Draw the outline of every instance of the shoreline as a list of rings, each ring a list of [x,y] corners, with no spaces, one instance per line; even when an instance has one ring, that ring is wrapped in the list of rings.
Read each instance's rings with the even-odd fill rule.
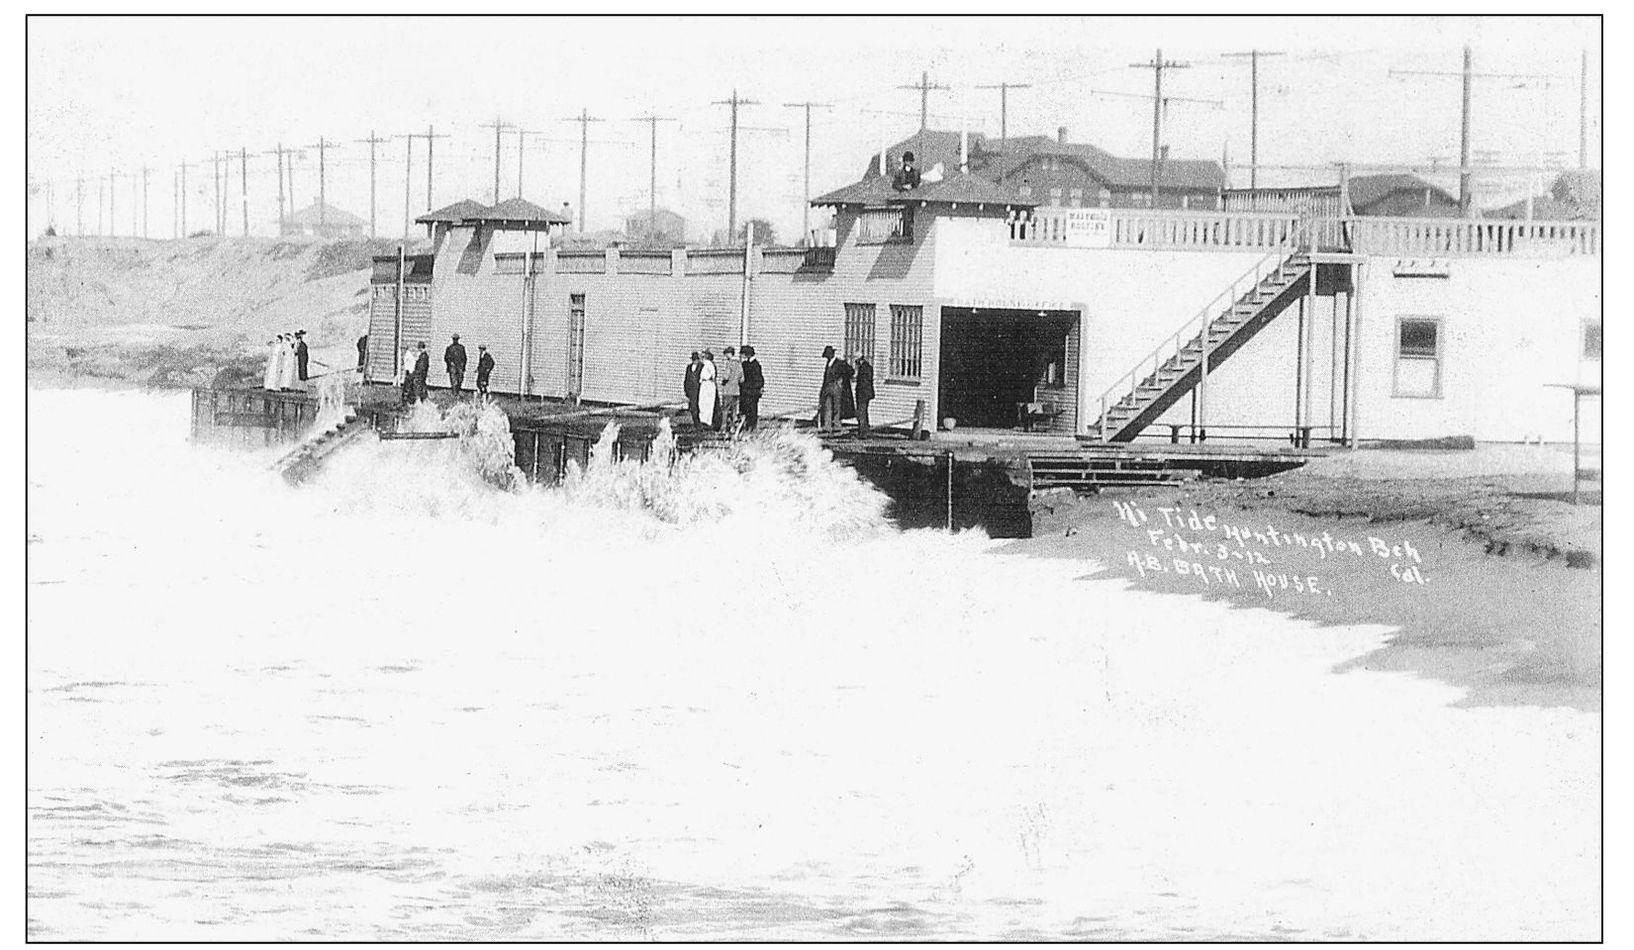
[[[1602,703],[1603,579],[1601,572],[1602,520],[1599,505],[1573,507],[1544,497],[1559,487],[1559,474],[1540,471],[1492,473],[1483,477],[1353,477],[1342,462],[1250,481],[1203,481],[1172,487],[1108,491],[1099,496],[1040,498],[1035,504],[1035,536],[998,547],[999,554],[1091,560],[1103,568],[1090,576],[1123,580],[1137,589],[1221,600],[1242,608],[1260,607],[1320,624],[1377,624],[1394,628],[1387,645],[1336,670],[1364,669],[1430,677],[1465,689],[1460,706],[1528,705],[1598,711]],[[1411,465],[1433,453],[1403,453]]]

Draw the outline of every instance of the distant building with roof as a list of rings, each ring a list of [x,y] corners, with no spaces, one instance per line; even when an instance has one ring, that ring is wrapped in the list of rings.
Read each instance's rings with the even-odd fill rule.
[[[358,216],[333,206],[318,201],[286,217],[280,225],[280,235],[285,236],[310,236],[328,238],[363,237],[367,235],[367,222]]]
[[[1599,172],[1585,171],[1570,171],[1561,173],[1545,192],[1530,199],[1524,199],[1486,213],[1490,218],[1549,220],[1599,220],[1601,216],[1601,176]]]
[[[1021,136],[998,142],[979,133],[964,135],[967,171],[1002,188],[1012,201],[1023,201],[1043,207],[1126,208],[1153,208],[1153,165],[1150,158],[1122,158],[1090,144],[1068,142],[1065,127],[1055,136]],[[1218,210],[1226,179],[1223,168],[1215,161],[1165,158],[1158,163],[1156,208]],[[893,174],[904,152],[911,151],[922,174],[941,164],[946,177],[959,173],[962,133],[936,130],[924,130],[886,149],[886,176]],[[864,171],[864,179],[880,175],[877,154]]]
[[[1458,217],[1463,215],[1456,196],[1416,175],[1407,172],[1351,176],[1348,181],[1348,198],[1353,214],[1365,216],[1415,217]]]

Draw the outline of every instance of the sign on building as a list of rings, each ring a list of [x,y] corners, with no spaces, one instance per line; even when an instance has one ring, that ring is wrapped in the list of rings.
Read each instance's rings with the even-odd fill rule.
[[[1111,209],[1097,209],[1067,209],[1066,216],[1065,243],[1069,246],[1076,247],[1107,248],[1111,246]]]

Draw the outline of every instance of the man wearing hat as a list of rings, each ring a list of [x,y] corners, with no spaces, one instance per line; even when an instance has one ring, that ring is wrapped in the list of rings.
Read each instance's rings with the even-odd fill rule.
[[[489,379],[494,368],[495,362],[486,344],[480,344],[479,349],[479,357],[476,370],[476,386],[478,393],[484,396],[488,394]]]
[[[459,342],[460,336],[456,333],[451,336],[451,344],[445,349],[444,360],[451,390],[456,401],[458,400],[467,364],[467,355],[463,345]]]
[[[738,420],[740,407],[741,387],[743,380],[743,371],[733,346],[728,345],[723,352],[723,358],[718,368],[718,383],[721,417],[720,422],[722,427],[728,431],[732,429]]]
[[[826,345],[821,354],[825,361],[819,408],[818,427],[820,432],[832,432],[841,430],[841,414],[844,408],[845,396],[848,391],[851,368],[846,362],[836,357],[835,348]]]
[[[915,166],[915,157],[912,151],[905,151],[901,158],[901,165],[894,175],[892,181],[892,188],[897,191],[907,191],[917,189],[921,183],[920,171]]]
[[[740,386],[740,407],[744,424],[743,429],[748,432],[754,431],[758,425],[758,404],[764,389],[765,382],[763,370],[756,357],[755,348],[751,345],[745,345],[742,349],[742,380]]]
[[[296,376],[300,383],[299,388],[304,389],[309,376],[308,372],[309,356],[308,346],[304,338],[305,332],[303,328],[295,333],[296,343],[294,349],[297,372]]]
[[[417,401],[424,401],[428,398],[427,381],[429,370],[429,356],[426,342],[420,341],[417,346],[414,365],[414,395]]]

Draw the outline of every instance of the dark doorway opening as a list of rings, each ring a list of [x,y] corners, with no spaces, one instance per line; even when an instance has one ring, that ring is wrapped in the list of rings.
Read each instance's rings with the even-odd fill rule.
[[[1018,425],[1020,404],[1035,402],[1051,389],[1066,402],[1076,401],[1076,393],[1068,393],[1067,340],[1078,319],[1077,312],[942,307],[941,316],[940,364],[938,378],[938,409],[940,418],[953,417],[959,427],[989,427],[1010,428]]]

